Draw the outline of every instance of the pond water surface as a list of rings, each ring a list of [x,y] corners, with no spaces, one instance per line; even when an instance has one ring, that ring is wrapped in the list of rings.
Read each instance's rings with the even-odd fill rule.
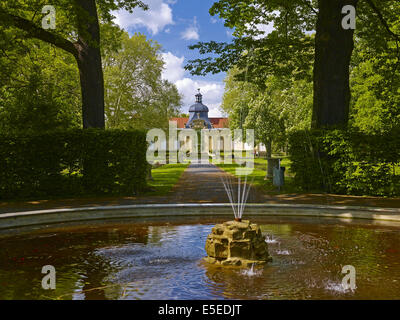
[[[337,220],[263,217],[250,220],[259,224],[267,240],[273,261],[263,268],[247,269],[224,268],[205,264],[202,259],[206,255],[204,247],[206,238],[214,224],[228,219],[192,218],[168,221],[163,220],[90,223],[81,226],[61,225],[17,235],[0,236],[0,299],[400,299],[400,226],[379,226],[366,222],[341,222]],[[56,270],[56,290],[42,290],[41,282],[44,275],[41,271],[44,265],[53,265]],[[342,285],[342,267],[351,264],[356,270],[356,290],[345,290]]]

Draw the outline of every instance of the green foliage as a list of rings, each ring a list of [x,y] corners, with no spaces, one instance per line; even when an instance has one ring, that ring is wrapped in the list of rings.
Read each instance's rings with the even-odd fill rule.
[[[207,57],[190,61],[185,68],[193,74],[202,75],[210,72],[215,73],[228,70],[236,65],[241,72],[236,77],[243,81],[247,74],[247,81],[251,82],[263,89],[266,77],[271,75],[279,77],[294,77],[298,79],[309,78],[314,52],[314,40],[313,36],[308,35],[307,31],[315,30],[316,12],[316,1],[291,0],[293,1],[279,0],[268,1],[260,0],[219,0],[214,3],[210,10],[210,15],[217,15],[225,21],[225,26],[233,29],[234,38],[232,43],[201,42],[188,48],[198,49],[200,54],[210,54]],[[266,29],[274,29],[269,33],[265,33]]]
[[[42,7],[49,4],[54,6],[56,10],[56,26],[62,26],[51,32],[61,36],[74,42],[78,33],[78,18],[85,20],[90,19],[84,11],[78,7],[79,1],[71,0],[53,0],[50,4],[48,1],[40,0],[31,1],[23,0],[8,0],[0,2],[0,14],[5,13],[25,18],[32,22],[36,27],[41,27],[42,18],[45,16],[41,14]],[[97,7],[99,17],[101,22],[106,23],[110,23],[114,17],[113,13],[121,9],[124,9],[130,12],[137,7],[145,10],[149,8],[142,1],[134,0],[95,0]],[[10,25],[4,16],[1,17],[5,18],[0,23],[6,25]]]
[[[79,128],[82,122],[81,107],[81,93],[79,83],[79,73],[73,56],[47,43],[34,39],[18,39],[16,28],[0,31],[0,43],[3,49],[0,53],[0,132],[17,133],[31,133],[48,131],[59,129]],[[159,56],[160,47],[156,42],[149,40],[143,35],[138,34],[131,37],[114,24],[101,24],[103,65],[105,76],[107,128],[131,129],[166,128],[170,117],[174,116],[179,110],[181,99],[175,85],[161,79],[163,63]],[[17,46],[11,40],[16,37],[19,41]]]
[[[229,118],[229,124],[231,129],[243,128],[246,118],[248,114],[251,102],[254,98],[258,95],[259,91],[256,86],[255,86],[250,83],[239,81],[236,80],[236,76],[240,71],[236,68],[232,68],[228,73],[224,81],[225,83],[225,88],[221,107],[222,111],[228,114]]]
[[[312,84],[304,80],[293,81],[289,82],[277,77],[268,77],[266,83],[266,89],[262,92],[252,101],[246,121],[246,128],[254,128],[257,139],[265,144],[270,141],[282,146],[286,145],[287,139],[287,135],[293,130],[308,128],[311,120],[312,102]]]
[[[77,130],[57,131],[32,135],[20,135],[16,136],[0,135],[0,199],[6,199],[44,197],[115,194],[122,195],[132,195],[145,189],[147,172],[146,151],[147,146],[145,133],[138,131],[100,130],[93,129],[87,130]]]
[[[297,80],[302,79],[312,80],[310,76],[314,59],[314,37],[313,33],[316,29],[317,14],[320,1],[312,0],[219,0],[214,2],[210,10],[210,14],[218,16],[223,19],[226,27],[233,29],[233,37],[232,43],[200,42],[188,48],[197,50],[205,57],[195,60],[191,60],[185,68],[195,75],[203,75],[211,73],[225,72],[236,66],[242,71],[238,76],[243,81],[247,65],[248,81],[263,87],[266,77],[273,75],[281,78],[286,77],[293,77]],[[400,3],[396,0],[372,1],[376,10],[371,7],[371,1],[360,1],[357,10],[357,19],[356,40],[363,41],[366,46],[373,48],[372,55],[378,50],[387,51],[395,39],[397,44],[400,38],[399,23]]]
[[[144,129],[155,128],[168,128],[168,119],[178,113],[181,102],[181,98],[175,85],[165,80],[162,80],[161,75],[164,63],[160,56],[160,45],[156,42],[151,40],[147,40],[145,36],[141,34],[136,34],[131,37],[125,32],[122,36],[121,48],[115,52],[111,52],[104,59],[106,118],[107,128],[119,128],[123,129],[130,128]]]
[[[305,190],[318,190],[322,189],[328,192],[344,194],[361,195],[391,196],[400,194],[400,176],[395,174],[395,167],[400,161],[400,131],[396,129],[387,134],[369,135],[352,130],[307,131],[307,130],[293,132],[289,139],[289,150],[292,163],[291,170],[295,175],[294,179],[296,184]]]
[[[384,133],[400,126],[400,48],[400,42],[390,39],[383,41],[380,39],[372,42],[370,38],[366,39],[356,39],[356,48],[352,63],[351,82],[352,96],[350,124],[365,133]],[[390,22],[390,29],[400,35],[400,23],[398,19]],[[400,4],[397,4],[398,10],[400,10]]]
[[[0,133],[4,132],[11,133],[26,132],[24,133],[41,132],[57,129],[79,128],[81,122],[79,74],[73,57],[59,49],[55,49],[50,45],[38,40],[21,40],[21,48],[16,48],[3,38],[0,32],[0,41],[3,45],[3,50],[0,55]]]
[[[222,110],[229,114],[230,128],[239,128],[254,129],[256,141],[265,145],[272,143],[281,146],[285,145],[287,141],[287,134],[294,130],[304,129],[309,127],[311,121],[312,101],[312,83],[305,80],[290,80],[283,78],[272,76],[268,77],[265,82],[265,89],[261,90],[256,86],[250,83],[236,80],[237,68],[233,68],[229,73],[225,81],[225,91],[223,99]]]
[[[102,45],[100,34],[105,34],[108,30],[100,30],[100,23],[112,25],[113,12],[124,9],[130,12],[137,6],[147,10],[147,5],[138,0],[87,0],[83,1],[67,0],[55,0],[51,3],[56,12],[56,27],[51,30],[45,30],[42,26],[42,8],[49,4],[42,0],[33,1],[17,0],[11,0],[6,2],[0,2],[0,34],[11,32],[15,32],[16,37],[8,37],[8,42],[13,45],[15,39],[35,38],[59,48],[71,54],[76,58],[76,62],[80,72],[82,100],[82,109],[89,112],[83,112],[83,127],[91,127],[104,128],[105,124],[104,110],[104,96],[103,73],[101,63],[101,54],[107,51],[107,47],[111,47],[116,43],[112,37],[110,44]]]

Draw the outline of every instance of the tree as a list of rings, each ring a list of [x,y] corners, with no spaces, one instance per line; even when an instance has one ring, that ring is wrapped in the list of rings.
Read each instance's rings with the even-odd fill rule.
[[[224,113],[228,114],[229,118],[229,125],[231,129],[242,129],[246,120],[249,110],[251,102],[259,93],[257,86],[251,83],[246,82],[237,80],[237,75],[241,72],[236,68],[232,68],[228,73],[224,81],[225,83],[225,91],[223,97],[221,108]]]
[[[107,127],[114,128],[141,128],[145,129],[154,128],[162,128],[164,129],[168,127],[168,119],[172,116],[178,114],[181,103],[181,98],[174,84],[162,80],[161,76],[164,63],[160,55],[160,45],[156,42],[151,40],[147,40],[145,36],[141,34],[136,34],[131,37],[125,32],[122,37],[122,45],[120,49],[107,55],[104,61],[104,67],[106,90],[105,100],[106,106]]]
[[[250,83],[236,80],[235,75],[240,72],[235,67],[228,72],[225,82],[225,91],[223,99],[222,110],[229,115],[231,129],[237,128],[254,129],[256,141],[265,145],[267,149],[267,157],[270,157],[272,153],[272,145],[285,146],[287,141],[287,136],[290,131],[300,129],[308,128],[311,122],[312,102],[312,83],[305,80],[294,80],[290,81],[277,77],[271,76],[266,79],[263,90]]]
[[[99,20],[106,22],[111,22],[113,18],[111,12],[122,8],[131,12],[136,6],[147,8],[140,0],[55,0],[51,3],[57,8],[57,30],[46,30],[41,27],[41,21],[43,17],[40,13],[45,3],[41,1],[10,0],[0,4],[0,24],[4,27],[13,27],[22,31],[21,35],[27,38],[35,38],[53,45],[73,55],[76,59],[79,70],[82,101],[83,128],[89,128],[93,127],[100,128],[105,128],[104,105],[104,88],[100,44],[100,31]]]
[[[61,50],[53,48],[48,44],[35,39],[22,40],[17,47],[4,39],[0,34],[0,132],[14,133],[39,132],[56,129],[64,129],[80,126],[81,119],[80,104],[80,91],[77,82],[79,74],[73,57]]]
[[[391,51],[378,49],[372,50],[371,46],[363,46],[366,44],[362,43],[357,43],[358,50],[354,60],[350,79],[352,92],[352,101],[350,114],[351,126],[358,128],[360,131],[371,134],[388,132],[400,126],[400,86],[399,59],[396,55],[396,48],[395,43],[390,44]]]
[[[354,46],[354,42],[353,38],[354,30],[350,29],[347,30],[342,27],[342,18],[343,20],[342,8],[348,4],[356,8],[358,0],[318,0],[318,11],[316,27],[314,69],[314,97],[312,127],[316,128],[332,126],[347,126],[349,114],[350,100],[349,71],[350,62]]]
[[[284,132],[284,124],[277,109],[272,97],[266,92],[262,93],[253,101],[246,120],[245,125],[246,128],[255,129],[255,138],[266,146],[266,157],[271,159],[272,153],[272,143],[280,140]]]
[[[261,87],[267,76],[307,78],[310,68],[314,69],[314,88],[313,127],[318,128],[328,126],[346,126],[348,121],[350,99],[349,78],[349,68],[354,45],[354,30],[342,28],[342,8],[346,5],[358,6],[358,28],[364,32],[358,32],[359,37],[370,37],[372,32],[376,33],[375,37],[384,42],[394,39],[398,44],[399,36],[391,28],[388,22],[398,19],[400,8],[397,1],[389,0],[376,3],[372,0],[245,0],[218,0],[209,11],[213,15],[218,15],[225,20],[225,26],[235,29],[233,34],[235,37],[232,43],[200,42],[190,48],[198,49],[201,54],[212,53],[216,55],[192,61],[185,67],[194,74],[203,75],[209,72],[215,73],[228,70],[234,66],[249,73],[248,79]],[[273,23],[274,31],[265,35],[265,26]],[[315,31],[315,37],[307,35]],[[312,54],[315,59],[309,59]],[[243,72],[240,77],[243,81]],[[369,33],[364,31],[370,29]]]

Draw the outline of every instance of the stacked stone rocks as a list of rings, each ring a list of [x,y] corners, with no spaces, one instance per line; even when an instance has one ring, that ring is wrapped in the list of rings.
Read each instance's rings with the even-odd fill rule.
[[[263,235],[262,234],[260,228],[257,224],[251,224],[250,221],[245,220],[240,222],[236,221],[230,221],[222,224],[218,224],[212,229],[212,233],[207,238],[205,247],[208,257],[204,258],[207,262],[227,266],[239,266],[250,267],[253,265],[263,265],[272,260],[271,259],[268,253],[268,246]]]

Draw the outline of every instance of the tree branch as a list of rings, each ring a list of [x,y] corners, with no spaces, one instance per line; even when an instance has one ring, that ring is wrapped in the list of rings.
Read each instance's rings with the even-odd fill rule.
[[[394,33],[390,28],[388,24],[384,18],[382,13],[380,11],[376,6],[372,0],[366,0],[366,1],[372,9],[377,15],[380,21],[387,31],[396,41],[400,41],[400,36]]]
[[[56,34],[49,32],[44,29],[37,26],[32,22],[26,19],[9,13],[1,9],[0,10],[0,25],[6,26],[13,26],[24,31],[26,31],[29,37],[33,37],[54,45],[72,54],[77,58],[78,51],[75,45],[70,41]]]
[[[303,0],[303,3],[312,11],[313,11],[314,14],[318,14],[318,11],[310,4],[308,0]]]

